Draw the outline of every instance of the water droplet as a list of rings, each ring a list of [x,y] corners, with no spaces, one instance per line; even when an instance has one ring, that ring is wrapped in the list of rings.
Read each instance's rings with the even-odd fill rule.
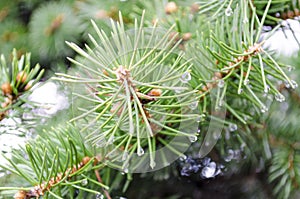
[[[150,166],[152,169],[156,166],[156,162],[152,160],[150,162]]]
[[[206,166],[210,163],[211,159],[212,158],[206,157],[202,160],[202,165],[205,166]]]
[[[197,133],[200,133],[202,131],[199,129],[198,128]]]
[[[266,86],[264,89],[264,93],[268,93],[270,91],[270,87],[271,86],[267,85]]]
[[[240,150],[243,151],[244,151],[245,146],[246,148],[246,144],[247,143],[243,142],[240,147]]]
[[[231,7],[227,7],[225,11],[225,15],[227,16],[231,16],[233,13],[233,11]]]
[[[196,164],[191,166],[191,171],[195,173],[197,173],[199,170],[201,166],[200,164]]]
[[[140,156],[144,155],[144,149],[140,147],[139,146],[137,153],[138,156]]]
[[[190,105],[189,103],[189,107],[191,110],[195,110],[196,109],[198,105],[198,101],[196,101],[192,102]]]
[[[191,80],[191,76],[190,72],[186,71],[188,72],[186,72],[183,74],[182,75],[180,79],[182,83],[187,83]]]
[[[81,182],[82,186],[86,186],[88,184],[88,180],[87,179],[83,179]]]
[[[243,23],[246,24],[249,22],[248,18],[244,18]]]
[[[196,142],[198,140],[197,136],[193,135],[189,136],[190,143],[191,142]]]
[[[241,152],[238,148],[237,150],[234,150],[234,154],[233,159],[238,160],[238,162],[241,158]]]
[[[180,88],[176,88],[175,90],[174,88],[175,93],[182,93],[183,91],[184,90]]]
[[[263,95],[261,95],[265,98],[269,96],[268,95],[267,93],[263,93]]]
[[[289,72],[293,70],[295,68],[291,67],[293,66],[287,65],[287,69]]]
[[[218,82],[218,86],[219,88],[223,88],[225,84],[225,81],[222,79],[221,78]]]
[[[281,102],[285,101],[285,96],[280,93],[276,93],[275,98],[276,101]]]
[[[203,114],[202,114],[198,117],[197,118],[196,122],[199,123],[200,123],[201,119],[206,116]]]
[[[180,162],[181,161],[185,161],[187,158],[187,156],[183,154],[179,157]]]
[[[184,167],[181,171],[180,174],[181,172],[181,176],[189,176],[190,175],[188,169]]]
[[[249,83],[249,79],[245,79],[244,81],[244,85],[248,85]]]
[[[234,157],[234,151],[231,149],[229,149],[228,151],[228,155],[223,159],[227,162],[230,162]]]
[[[298,86],[297,82],[293,80],[291,80],[291,87],[292,89],[296,89]]]
[[[223,99],[222,101],[221,99],[219,102],[219,107],[222,107],[224,103]]]
[[[206,141],[205,144],[205,146],[209,146],[210,144],[210,142]]]
[[[267,107],[263,105],[261,108],[261,112],[264,113],[268,111],[268,108]]]
[[[278,18],[280,17],[280,13],[278,12],[274,15]]]
[[[122,161],[124,161],[128,159],[128,152],[124,151],[126,152],[123,152],[122,159]]]
[[[123,172],[126,173],[130,172],[129,171],[129,169],[128,168],[124,168]]]
[[[213,138],[217,140],[217,138],[218,140],[221,134],[217,132],[213,132]]]
[[[241,89],[238,89],[238,94],[240,95],[243,91],[242,87]]]
[[[246,121],[250,119],[250,116],[246,115],[244,115],[243,119]]]
[[[215,176],[216,168],[216,163],[214,162],[210,162],[207,166],[203,168],[201,173],[202,177],[209,178],[211,178]]]
[[[285,81],[284,83],[286,88],[290,88],[290,85],[288,81]]]
[[[237,130],[238,128],[236,124],[232,123],[230,123],[228,127],[229,131],[231,131],[232,132]]]
[[[104,199],[104,195],[100,194],[102,193],[97,193],[96,195],[96,199]]]

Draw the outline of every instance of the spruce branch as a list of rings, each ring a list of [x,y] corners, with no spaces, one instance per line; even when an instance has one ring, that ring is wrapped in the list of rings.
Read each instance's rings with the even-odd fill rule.
[[[184,121],[188,124],[196,120],[200,115],[190,110],[197,108],[189,108],[195,99],[197,90],[190,89],[188,83],[192,78],[189,70],[191,66],[190,61],[184,59],[184,54],[176,51],[180,41],[174,43],[175,37],[170,37],[171,29],[165,32],[155,26],[148,30],[143,27],[143,15],[140,24],[136,21],[134,32],[124,30],[123,18],[120,16],[119,23],[111,23],[113,31],[110,38],[92,22],[97,33],[99,42],[94,37],[90,36],[94,48],[86,46],[86,52],[73,43],[67,44],[87,60],[83,62],[71,61],[80,66],[80,70],[71,75],[58,74],[54,79],[75,83],[84,83],[90,91],[86,94],[92,97],[96,94],[97,98],[83,99],[91,102],[90,108],[81,109],[82,113],[75,117],[70,121],[81,123],[85,117],[91,118],[87,124],[83,124],[82,131],[91,131],[86,138],[93,146],[108,147],[113,144],[115,148],[106,155],[106,161],[118,160],[118,156],[113,158],[108,157],[121,149],[120,158],[124,161],[120,169],[127,171],[129,159],[136,153],[139,157],[149,152],[150,167],[155,168],[155,150],[156,146],[152,144],[160,137],[160,130],[164,129],[170,132],[167,137],[195,137],[196,130],[185,130],[180,126],[180,122]],[[173,152],[177,155],[182,153],[180,149],[177,153],[171,146]],[[157,111],[162,107],[165,111]],[[163,147],[167,145],[161,141]],[[79,97],[83,94],[75,94]]]
[[[281,0],[277,1],[227,0],[202,1],[191,5],[187,2],[140,1],[133,7],[133,12],[120,16],[111,3],[90,0],[78,3],[79,17],[86,30],[84,38],[90,38],[84,48],[73,42],[66,42],[79,56],[68,59],[75,65],[68,74],[58,73],[53,79],[61,81],[73,89],[74,115],[70,122],[75,125],[44,130],[37,139],[30,142],[22,150],[13,152],[13,159],[6,158],[7,162],[2,167],[28,181],[31,187],[5,187],[0,190],[20,190],[14,197],[19,198],[47,197],[52,198],[102,196],[109,198],[114,186],[121,183],[124,174],[128,177],[122,190],[126,190],[132,178],[132,173],[151,171],[167,166],[178,157],[187,161],[186,151],[194,141],[198,157],[204,154],[200,151],[214,148],[210,154],[217,160],[224,161],[228,168],[237,166],[230,161],[235,161],[241,165],[246,164],[255,165],[255,172],[259,172],[271,160],[269,181],[275,184],[274,194],[280,198],[287,198],[299,187],[299,154],[298,129],[290,128],[298,125],[296,120],[282,121],[282,109],[275,110],[268,104],[274,99],[279,102],[276,106],[284,107],[293,98],[299,106],[299,96],[295,90],[297,84],[288,73],[288,66],[280,62],[264,47],[264,43],[280,25],[281,20],[276,16],[277,12],[290,11],[289,16],[293,18],[292,11],[295,15],[300,2]],[[72,23],[64,23],[68,14],[56,13],[43,28],[43,34],[49,38],[66,33],[71,29],[63,29]],[[13,74],[16,81],[11,85],[3,84],[3,94],[5,98],[16,91],[23,96],[22,83],[26,76],[22,71],[9,73],[4,71],[5,76]],[[262,38],[263,28],[266,24],[271,24],[273,29],[266,37]],[[290,115],[298,119],[298,106],[288,108]],[[274,118],[266,122],[261,121],[269,109]],[[117,6],[124,5],[125,10],[130,3],[117,1]],[[91,18],[95,19],[88,26],[85,21]],[[132,16],[142,16],[140,20],[132,20]],[[120,169],[122,173],[113,171],[109,167]],[[17,107],[20,96],[12,106]],[[150,10],[145,15],[144,9]],[[92,26],[95,32],[89,31]]]
[[[21,105],[27,102],[26,96],[28,96],[32,87],[39,81],[43,74],[45,70],[41,70],[38,64],[33,68],[31,68],[30,61],[30,53],[23,55],[18,59],[18,55],[16,50],[14,49],[12,54],[13,56],[12,63],[6,63],[6,60],[3,54],[1,56],[0,71],[2,75],[1,84],[1,88],[2,92],[0,96],[1,107],[0,108],[0,121],[9,116],[9,111],[14,111],[22,112],[26,112],[25,108],[22,108]]]
[[[197,50],[201,52],[208,60],[202,63],[196,59],[194,73],[198,75],[207,67],[207,62],[210,62],[210,68],[214,73],[210,80],[207,78],[203,80],[207,83],[202,89],[200,93],[206,92],[218,86],[224,91],[225,95],[232,95],[232,91],[235,90],[240,98],[249,100],[264,113],[268,110],[261,97],[261,93],[272,93],[275,99],[280,102],[284,101],[284,97],[276,87],[277,82],[272,79],[288,81],[291,86],[294,82],[288,77],[283,69],[282,64],[278,63],[263,47],[265,40],[260,40],[260,35],[268,9],[265,10],[265,14],[261,19],[256,15],[255,8],[250,1],[241,1],[241,4],[236,4],[235,9],[231,9],[234,14],[229,16],[220,16],[214,20],[213,31],[206,37],[203,33],[199,38],[199,43],[204,44],[198,46]],[[227,103],[228,110],[243,124],[247,124],[238,113]],[[222,102],[220,93],[216,100]],[[234,1],[230,1],[229,7],[233,5]],[[193,52],[193,47],[186,52]],[[252,32],[254,28],[257,28],[256,33]],[[296,88],[296,84],[294,84],[293,88]],[[193,54],[190,56],[197,56]]]
[[[88,193],[101,195],[101,191],[96,191],[97,187],[101,187],[106,195],[109,195],[107,191],[110,188],[102,183],[104,182],[95,180],[97,178],[101,175],[97,170],[103,171],[104,165],[98,161],[102,159],[97,156],[94,156],[90,148],[86,147],[82,142],[82,137],[77,128],[73,126],[69,126],[66,128],[59,128],[48,130],[41,134],[36,139],[29,142],[25,147],[18,151],[13,151],[13,157],[15,157],[15,161],[6,158],[7,162],[0,165],[3,168],[26,179],[34,187],[22,188],[15,187],[20,190],[15,194],[15,198],[25,199],[28,198],[37,198],[41,196],[47,197],[51,195],[55,198],[62,198],[72,193],[72,189],[78,189]],[[94,176],[92,175],[95,170],[98,175]],[[69,132],[72,132],[71,138]],[[2,187],[1,190],[6,189]]]

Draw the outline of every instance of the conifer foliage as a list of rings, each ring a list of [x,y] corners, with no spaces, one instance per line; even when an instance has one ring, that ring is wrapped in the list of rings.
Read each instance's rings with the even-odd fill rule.
[[[171,190],[170,198],[199,198],[202,192],[196,187],[188,193],[179,188],[185,179],[196,184],[209,182],[213,185],[221,182],[229,199],[239,193],[229,191],[236,175],[246,183],[251,174],[267,188],[257,187],[261,192],[240,190],[239,197],[254,198],[297,198],[300,180],[299,126],[298,121],[300,96],[297,82],[300,78],[297,52],[288,58],[267,47],[268,40],[288,26],[291,34],[285,34],[291,42],[299,43],[297,34],[288,23],[299,20],[299,0],[252,0],[168,1],[160,0],[146,1],[142,0],[114,1],[77,0],[59,1],[17,1],[13,3],[8,1],[0,4],[0,20],[2,24],[0,30],[0,50],[2,54],[0,62],[1,105],[0,110],[0,128],[4,128],[3,134],[10,134],[4,121],[8,118],[22,118],[21,126],[32,134],[25,144],[8,154],[2,153],[4,161],[0,163],[3,175],[0,179],[0,198],[28,199],[33,198],[153,198],[166,198],[160,193],[153,194],[148,182],[138,183],[144,178],[153,183],[160,181],[171,182],[181,179],[177,191]],[[28,97],[36,88],[42,77],[62,86],[67,91],[70,107],[48,117],[35,116],[26,122],[26,114],[41,106],[30,101]],[[33,68],[32,63],[40,62],[45,71],[38,64]],[[16,47],[11,55],[6,49]],[[29,54],[24,51],[32,52],[32,61]]]

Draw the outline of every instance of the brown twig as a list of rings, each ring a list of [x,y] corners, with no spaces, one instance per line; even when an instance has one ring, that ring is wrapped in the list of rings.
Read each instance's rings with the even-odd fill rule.
[[[79,164],[69,168],[63,173],[56,174],[58,175],[56,176],[51,178],[48,182],[44,182],[38,185],[37,185],[29,191],[21,190],[18,191],[14,196],[15,199],[23,199],[38,198],[41,196],[42,196],[54,186],[60,182],[67,177],[71,177],[71,173],[72,174],[78,171],[86,165],[89,161],[93,159],[93,158],[85,156]]]

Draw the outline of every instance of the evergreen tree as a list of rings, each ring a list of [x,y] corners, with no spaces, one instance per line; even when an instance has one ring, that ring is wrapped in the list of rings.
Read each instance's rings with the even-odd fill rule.
[[[249,0],[171,1],[159,0],[97,1],[93,0],[43,1],[6,1],[0,2],[0,45],[1,57],[0,134],[9,134],[11,128],[19,132],[18,137],[26,136],[26,143],[8,153],[2,152],[0,187],[0,198],[30,199],[29,198],[205,198],[295,198],[299,197],[300,170],[299,127],[298,123],[300,95],[297,82],[300,76],[298,55],[295,50],[290,56],[278,55],[279,50],[272,49],[272,37],[281,32],[299,48],[298,33],[290,25],[299,21],[299,0]],[[69,107],[52,114],[40,114],[40,110],[45,109],[43,105],[32,100],[33,93],[47,82],[55,82],[68,99]],[[8,119],[20,120],[16,126],[9,126]],[[14,47],[12,55],[7,51]],[[24,51],[32,51],[32,61],[29,53]]]

